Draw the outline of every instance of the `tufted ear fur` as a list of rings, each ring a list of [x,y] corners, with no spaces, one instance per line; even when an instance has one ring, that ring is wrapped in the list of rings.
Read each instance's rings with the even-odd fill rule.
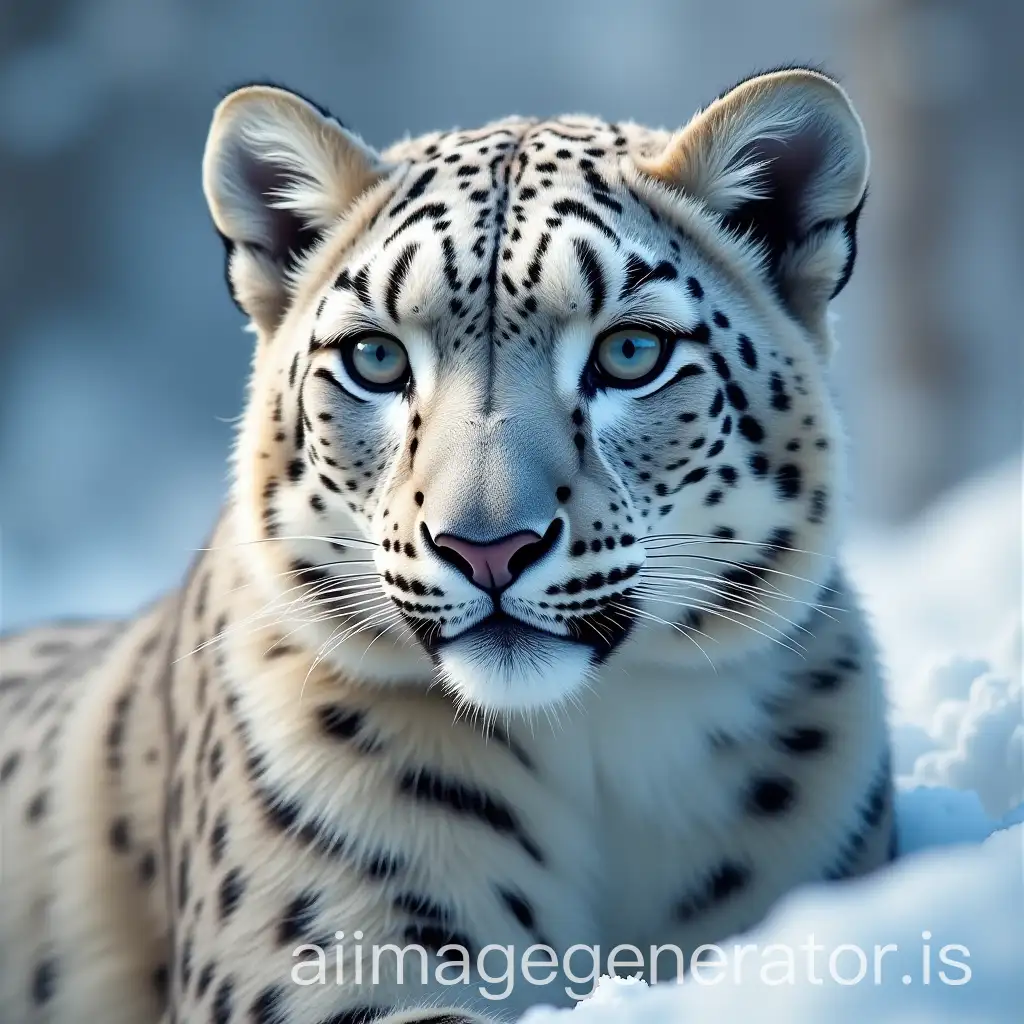
[[[203,159],[203,185],[211,215],[227,249],[227,277],[235,300],[260,329],[270,332],[278,325],[289,300],[289,273],[325,230],[340,219],[358,196],[388,173],[376,152],[330,116],[294,93],[271,86],[249,86],[233,92],[216,107]]]
[[[869,155],[862,123],[844,91],[833,80],[813,70],[792,69],[761,74],[736,86],[699,113],[671,139],[661,154],[636,161],[640,170],[705,202],[730,228],[749,235],[764,247],[766,266],[782,298],[797,316],[814,328],[820,325],[828,302],[847,284],[856,254],[856,223],[866,195]]]

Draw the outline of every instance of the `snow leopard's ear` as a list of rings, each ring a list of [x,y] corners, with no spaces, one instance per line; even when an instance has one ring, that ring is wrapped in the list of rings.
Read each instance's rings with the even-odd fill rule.
[[[355,200],[389,171],[375,151],[328,114],[295,93],[276,87],[256,85],[235,90],[220,103],[213,116],[203,160],[203,186],[213,221],[227,248],[227,274],[233,297],[246,314],[264,331],[273,331],[283,315],[290,297],[290,272],[327,229],[338,222]]]
[[[846,285],[852,271],[856,250],[856,223],[866,195],[869,153],[862,123],[842,87],[822,73],[805,69],[787,69],[755,76],[723,94],[674,135],[660,155],[635,161],[641,171],[704,202],[728,227],[753,237],[764,247],[767,269],[785,302],[800,318],[816,323],[828,302]]]

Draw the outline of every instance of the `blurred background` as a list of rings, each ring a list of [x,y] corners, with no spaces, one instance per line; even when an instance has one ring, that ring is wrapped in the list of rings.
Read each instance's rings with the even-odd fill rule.
[[[1024,258],[1024,59],[1024,4],[1019,0],[481,0],[5,0],[0,6],[0,617],[4,629],[48,615],[122,612],[175,582],[214,520],[224,488],[232,418],[240,412],[251,342],[222,282],[222,247],[209,225],[200,187],[200,161],[211,110],[230,87],[257,79],[284,83],[320,101],[375,145],[430,129],[472,125],[502,115],[580,112],[676,128],[724,87],[758,69],[791,62],[818,63],[841,78],[865,120],[873,151],[872,193],[862,223],[860,259],[852,282],[836,303],[841,349],[836,376],[853,443],[855,521],[863,530],[907,523],[959,481],[1010,461],[1022,444],[1022,293]]]

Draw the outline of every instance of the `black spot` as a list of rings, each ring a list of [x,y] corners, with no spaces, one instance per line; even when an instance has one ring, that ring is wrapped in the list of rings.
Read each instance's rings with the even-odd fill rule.
[[[183,845],[178,865],[178,910],[184,910],[190,896],[190,847],[187,838]]]
[[[777,815],[785,812],[793,805],[796,795],[795,783],[786,776],[763,776],[753,781],[748,792],[746,802],[749,813],[760,815]]]
[[[763,452],[754,452],[749,459],[749,465],[755,476],[762,477],[767,474],[769,463],[767,458]]]
[[[559,502],[563,504],[569,500],[571,496],[571,488],[563,484],[556,489],[556,497]]]
[[[675,917],[681,921],[689,921],[707,912],[746,886],[751,878],[751,870],[746,866],[734,861],[727,860],[720,863],[702,884],[699,890],[687,896],[675,906]]]
[[[828,735],[824,730],[814,727],[795,727],[786,733],[778,736],[778,744],[787,751],[794,754],[806,754],[818,752],[824,749],[828,741]]]
[[[772,393],[772,404],[774,408],[780,411],[785,411],[789,409],[792,401],[786,392],[784,380],[778,372],[773,371],[770,377],[770,386]]]
[[[158,996],[161,1000],[166,998],[169,981],[169,974],[167,964],[160,964],[153,971],[151,980],[154,988]]]
[[[31,995],[33,1003],[37,1005],[44,1005],[52,999],[56,991],[57,973],[57,961],[52,957],[39,962],[34,969],[31,982]]]
[[[765,438],[764,430],[760,423],[751,415],[744,415],[739,418],[738,427],[739,431],[745,439],[753,443],[759,443]]]
[[[827,492],[821,488],[817,488],[811,493],[808,521],[813,524],[819,524],[824,521],[827,508]]]
[[[228,828],[226,811],[220,811],[217,816],[210,833],[210,842],[211,862],[215,865],[219,864],[222,859],[226,849]]]
[[[837,673],[822,671],[811,672],[809,678],[811,689],[817,692],[827,692],[832,691],[838,688],[841,682],[841,678]]]
[[[26,818],[28,822],[33,823],[37,822],[45,815],[48,805],[48,791],[42,790],[35,794],[26,809]]]
[[[880,767],[865,798],[865,802],[860,811],[861,820],[859,826],[844,839],[834,867],[826,873],[825,877],[830,880],[842,879],[849,876],[872,831],[878,827],[884,817],[892,795],[891,768],[889,756],[885,753]]]
[[[316,917],[316,906],[320,897],[316,891],[306,890],[293,899],[285,908],[277,928],[277,942],[281,946],[294,944],[309,933]]]
[[[335,740],[348,740],[354,738],[361,729],[364,719],[364,712],[349,709],[337,704],[320,706],[317,710],[317,715],[321,730],[324,734]]]
[[[711,405],[708,411],[708,415],[712,417],[716,417],[721,413],[724,406],[724,396],[723,392],[720,388],[716,392]]]
[[[228,976],[221,981],[215,993],[212,1005],[212,1013],[211,1018],[212,1024],[230,1024],[233,1003],[234,985],[232,977]]]
[[[775,480],[776,490],[780,497],[787,500],[796,498],[800,493],[802,476],[800,468],[796,464],[788,463],[778,467],[775,474]]]
[[[219,889],[219,915],[222,922],[230,918],[237,908],[245,892],[246,884],[240,868],[236,867],[226,873],[221,882]]]
[[[748,405],[748,400],[742,388],[734,382],[729,381],[726,385],[726,393],[729,401],[733,408],[741,412],[747,409]]]
[[[756,351],[748,336],[744,334],[740,334],[738,338],[738,348],[740,356],[744,364],[752,370],[756,369],[758,364]]]
[[[211,960],[206,963],[201,970],[197,982],[197,995],[200,999],[205,995],[213,980],[215,972],[215,962]]]
[[[501,889],[501,896],[504,902],[518,922],[527,930],[532,930],[535,926],[535,915],[530,905],[522,896],[509,890]]]
[[[686,281],[688,291],[693,298],[699,300],[704,297],[704,291],[699,281],[694,276],[689,276]]]
[[[424,918],[442,923],[448,920],[451,915],[449,911],[421,894],[410,892],[404,892],[395,897],[393,904],[396,908],[415,917]]]
[[[209,773],[211,781],[216,781],[220,774],[223,768],[223,746],[222,741],[218,739],[213,745],[210,751],[209,758]],[[285,648],[277,647],[273,649],[278,654],[288,653],[292,648]]]
[[[251,1005],[249,1019],[252,1024],[285,1024],[286,1019],[283,1014],[282,1005],[285,994],[284,986],[274,985],[265,988],[258,994]]]
[[[712,320],[719,328],[726,329],[730,326],[730,322],[727,316],[723,313],[717,310],[714,310]]]
[[[116,851],[122,853],[127,852],[130,846],[129,824],[127,819],[123,816],[115,819],[111,826],[109,835],[111,847]]]
[[[156,873],[156,859],[155,854],[152,850],[148,850],[142,856],[138,864],[138,873],[140,881],[145,884],[152,882]]]
[[[15,751],[7,756],[0,765],[0,783],[6,782],[13,774],[19,765],[21,757],[20,752]]]
[[[182,987],[187,989],[191,982],[192,974],[194,943],[194,937],[191,931],[185,938],[182,947],[180,959],[180,978]],[[202,901],[199,901],[200,906]]]
[[[719,352],[713,351],[710,355],[710,359],[720,377],[725,381],[731,380],[731,371],[726,361]]]

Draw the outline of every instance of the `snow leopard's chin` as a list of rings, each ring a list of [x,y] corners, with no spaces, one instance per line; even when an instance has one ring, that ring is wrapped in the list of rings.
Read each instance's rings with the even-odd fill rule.
[[[483,712],[526,712],[556,707],[571,699],[585,687],[596,662],[595,653],[586,645],[544,632],[510,618],[504,618],[499,621],[483,623],[445,644],[434,654],[442,680],[455,699]]]

